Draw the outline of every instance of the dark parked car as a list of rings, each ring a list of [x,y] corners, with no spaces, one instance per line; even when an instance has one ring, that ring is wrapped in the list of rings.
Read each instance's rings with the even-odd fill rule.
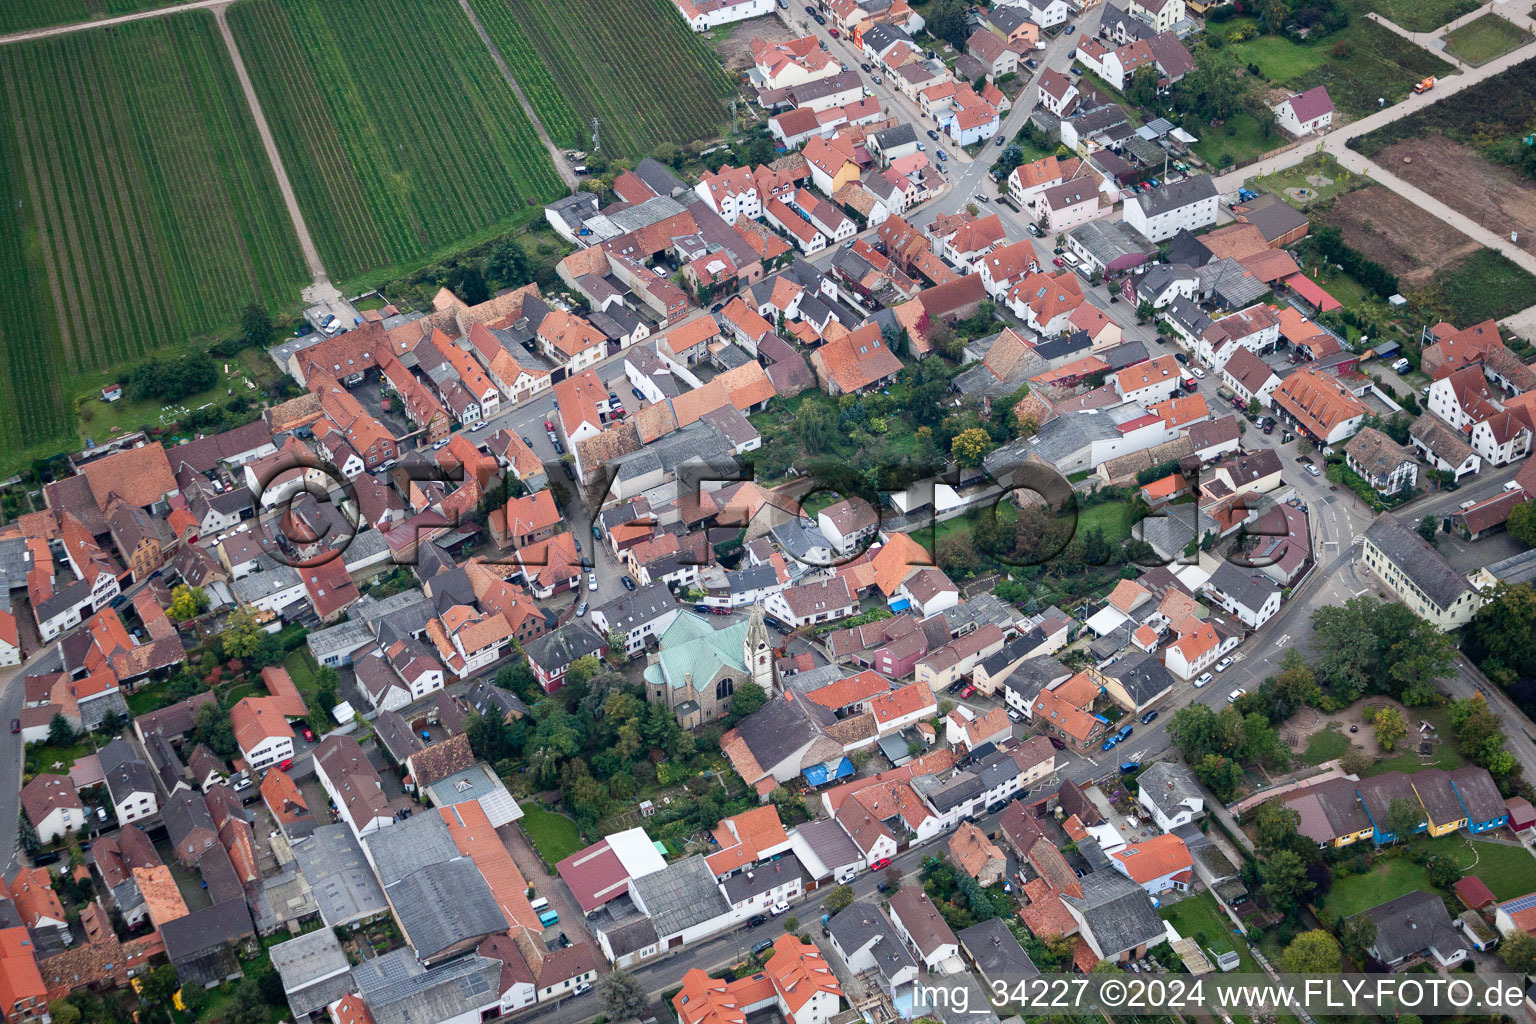
[[[773,940],[764,940],[752,946],[752,955],[760,955],[773,947]]]
[[[1182,351],[1174,354],[1176,359],[1180,364],[1188,364],[1189,361],[1187,356]]]
[[[881,893],[887,893],[892,891],[892,886],[887,882],[883,880],[877,884],[877,891]]]
[[[523,436],[521,439],[526,446],[532,448],[533,443],[529,437]]]
[[[755,928],[767,922],[768,918],[766,915],[759,914],[751,917],[747,922],[747,928]]]
[[[636,585],[633,579],[628,575],[621,576],[621,581],[626,590],[631,591],[636,590]]]
[[[1002,136],[997,136],[995,142],[995,147],[1001,147],[1005,146],[1006,142],[1006,138]]]
[[[937,141],[939,137],[937,131],[929,129],[926,133],[929,138],[933,141]]]
[[[1048,736],[1049,741],[1053,747],[1058,750],[1064,750],[1066,745],[1062,740],[1054,736]]]
[[[1141,723],[1145,725],[1149,724],[1153,721],[1158,718],[1159,714],[1158,710],[1152,710],[1141,716]]]
[[[562,463],[562,469],[569,480],[575,481],[576,477],[575,474],[569,463]]]

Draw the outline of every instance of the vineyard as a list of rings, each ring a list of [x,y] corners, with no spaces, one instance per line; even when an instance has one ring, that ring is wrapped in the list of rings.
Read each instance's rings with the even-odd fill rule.
[[[330,278],[347,283],[421,262],[438,250],[528,220],[563,190],[548,155],[490,54],[457,4],[436,0],[247,0],[230,8],[229,18]]]
[[[168,6],[176,0],[5,0],[0,5],[0,35],[49,26],[74,23],[127,14],[152,7]]]
[[[202,11],[126,24],[109,32],[84,32],[0,48],[0,294],[5,294],[6,316],[0,319],[0,449],[10,462],[25,447],[70,441],[73,399],[152,350],[171,349],[236,326],[242,307],[253,300],[287,306],[307,279],[296,239],[213,19]]]
[[[557,144],[588,150],[591,118],[599,117],[604,151],[636,159],[650,154],[661,141],[679,145],[718,137],[727,120],[734,85],[709,46],[689,29],[666,0],[470,0],[473,7]]]

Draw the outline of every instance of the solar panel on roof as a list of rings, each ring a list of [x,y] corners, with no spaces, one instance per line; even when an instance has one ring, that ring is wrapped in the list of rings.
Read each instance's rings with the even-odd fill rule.
[[[1516,913],[1536,907],[1536,893],[1532,893],[1501,905],[1500,909],[1508,913]]]

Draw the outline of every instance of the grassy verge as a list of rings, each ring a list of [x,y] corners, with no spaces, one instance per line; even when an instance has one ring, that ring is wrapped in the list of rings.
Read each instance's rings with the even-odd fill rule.
[[[1489,13],[1458,28],[1445,37],[1447,51],[1465,63],[1480,66],[1532,41],[1531,34],[1496,14]]]
[[[571,818],[529,803],[523,807],[524,814],[521,824],[543,859],[552,866],[583,848],[578,827]]]

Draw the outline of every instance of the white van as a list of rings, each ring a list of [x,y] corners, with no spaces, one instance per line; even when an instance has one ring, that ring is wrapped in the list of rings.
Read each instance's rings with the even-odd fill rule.
[[[1065,268],[1075,270],[1078,268],[1080,260],[1068,251],[1061,254],[1060,258]]]
[[[541,912],[549,907],[549,902],[547,898],[540,897],[530,902],[530,906],[536,913]]]

